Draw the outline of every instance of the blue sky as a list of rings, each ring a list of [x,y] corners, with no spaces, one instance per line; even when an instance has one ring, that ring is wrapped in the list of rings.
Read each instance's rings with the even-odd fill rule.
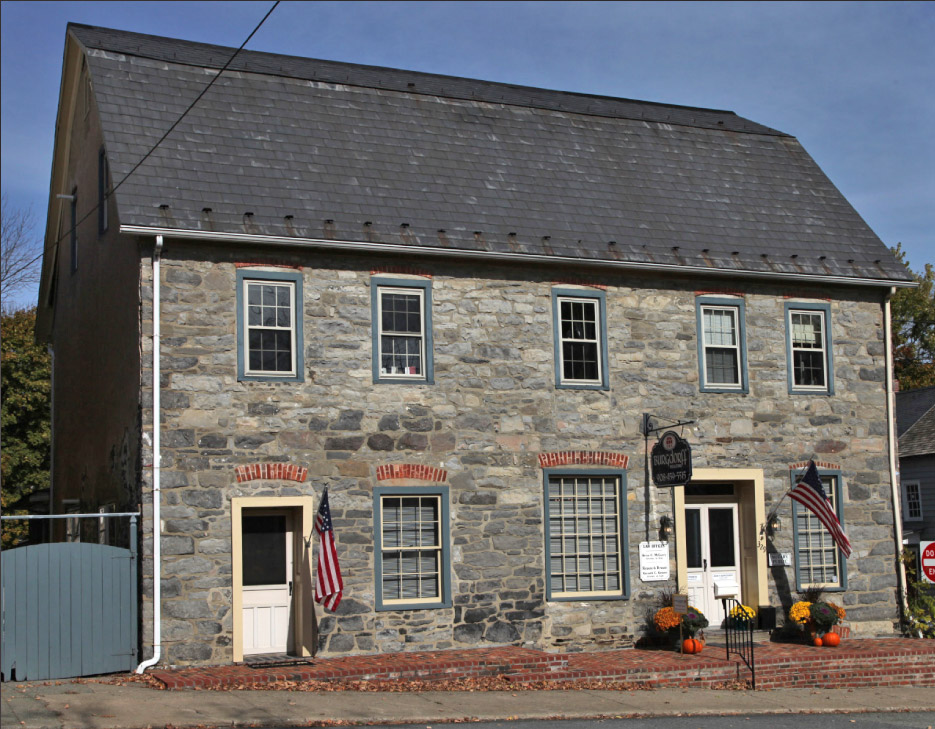
[[[795,135],[886,244],[901,242],[915,271],[935,258],[935,3],[611,2],[283,2],[249,44],[250,49],[440,73],[564,90],[731,110],[761,123]],[[70,21],[239,47],[272,2],[7,2],[0,5],[2,189],[14,206],[33,208],[40,237],[44,223],[66,22]]]

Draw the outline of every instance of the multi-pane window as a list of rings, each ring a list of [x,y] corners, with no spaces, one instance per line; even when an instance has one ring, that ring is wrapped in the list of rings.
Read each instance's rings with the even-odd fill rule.
[[[842,586],[842,570],[841,557],[837,546],[828,531],[811,511],[796,503],[794,509],[796,544],[796,556],[800,588],[811,586],[838,587]],[[824,475],[821,479],[825,492],[830,499],[832,509],[839,517],[840,481],[837,477]]]
[[[431,316],[431,280],[411,279],[395,279],[387,277],[372,279],[373,350],[373,382],[426,383],[431,384],[433,379]]]
[[[919,481],[903,481],[902,483],[904,498],[904,519],[916,521],[923,519],[921,493]]]
[[[437,607],[446,604],[450,600],[447,587],[448,561],[447,489],[435,487],[405,489],[401,487],[382,487],[375,490],[375,508],[377,512],[377,608],[422,607]]]
[[[618,475],[559,475],[549,474],[546,483],[549,594],[549,599],[597,597],[623,597],[626,591],[623,523],[621,489],[622,477]]]
[[[238,372],[240,379],[273,381],[302,379],[301,362],[302,326],[301,317],[301,274],[240,270],[238,274]]]
[[[380,353],[380,373],[382,377],[408,377],[424,379],[424,292],[420,289],[380,287],[378,296],[379,301]]]
[[[295,370],[294,345],[294,286],[289,282],[246,281],[247,374],[293,374]]]
[[[603,308],[605,302],[603,293],[568,289],[555,290],[553,296],[556,383],[560,388],[607,388],[607,371],[606,329]]]
[[[786,305],[786,323],[789,351],[789,387],[791,392],[830,392],[830,377],[831,369],[830,338],[828,334],[828,306],[821,304],[805,308]]]
[[[735,306],[716,306],[702,305],[701,309],[703,362],[703,383],[709,387],[732,389],[740,389],[742,384],[741,340],[739,318],[739,308]]]

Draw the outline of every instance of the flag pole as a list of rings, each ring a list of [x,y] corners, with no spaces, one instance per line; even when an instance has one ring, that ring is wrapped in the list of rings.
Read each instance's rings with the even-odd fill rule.
[[[779,509],[786,497],[790,495],[795,486],[795,482],[783,495],[766,517],[764,526],[768,525],[773,518],[777,515]],[[806,463],[805,470],[808,470],[808,465],[815,462],[814,454]],[[799,469],[790,469],[793,470],[801,470]]]

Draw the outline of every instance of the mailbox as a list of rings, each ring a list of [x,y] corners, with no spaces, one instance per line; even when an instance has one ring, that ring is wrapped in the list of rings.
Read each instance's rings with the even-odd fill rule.
[[[724,599],[729,598],[740,599],[740,585],[735,582],[715,582],[715,599]]]

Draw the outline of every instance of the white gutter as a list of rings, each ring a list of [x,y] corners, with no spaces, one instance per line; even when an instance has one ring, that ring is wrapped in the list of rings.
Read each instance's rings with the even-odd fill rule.
[[[152,486],[153,502],[152,522],[153,530],[153,655],[150,659],[139,664],[135,672],[141,674],[148,668],[158,663],[161,658],[161,519],[160,506],[161,502],[160,439],[160,417],[161,411],[160,390],[160,258],[163,246],[163,235],[157,235],[153,257],[153,291],[152,295],[153,337],[152,369],[153,393],[153,482]]]
[[[490,251],[478,251],[440,247],[323,239],[203,231],[128,225],[120,225],[120,233],[139,236],[158,235],[166,238],[306,248],[315,248],[373,253],[391,253],[421,256],[436,256],[452,258],[465,258],[528,263],[532,262],[634,270],[647,270],[683,274],[695,273],[712,276],[744,277],[845,284],[858,286],[915,287],[919,285],[916,281],[896,282],[891,280],[828,275],[813,275],[767,271],[724,269],[696,266],[592,259],[570,256],[556,256]]]
[[[908,613],[905,566],[901,558],[903,540],[900,491],[897,476],[897,452],[898,440],[896,435],[895,396],[894,388],[891,310],[891,298],[896,288],[890,288],[884,299],[884,327],[886,362],[886,383],[889,465],[894,525],[894,538],[896,554],[897,582],[899,597],[900,617],[904,620]]]

